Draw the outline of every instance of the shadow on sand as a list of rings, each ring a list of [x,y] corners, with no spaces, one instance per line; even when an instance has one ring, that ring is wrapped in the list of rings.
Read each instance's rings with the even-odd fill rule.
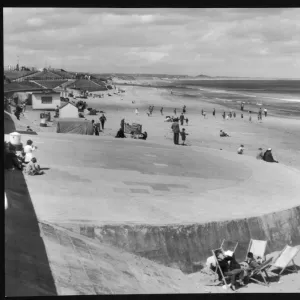
[[[15,132],[16,130],[16,128],[13,120],[10,115],[10,114],[4,111],[4,134],[8,134],[12,132]]]
[[[5,170],[5,191],[8,202],[8,207],[5,212],[5,296],[30,296],[57,295],[57,292],[51,271],[44,243],[40,235],[40,230],[37,218],[27,186],[23,173],[17,170],[13,171],[9,171]]]

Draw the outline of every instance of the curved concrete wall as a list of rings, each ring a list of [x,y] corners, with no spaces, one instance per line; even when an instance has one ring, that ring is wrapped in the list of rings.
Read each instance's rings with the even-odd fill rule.
[[[151,225],[109,225],[101,226],[61,225],[67,228],[99,241],[110,244],[171,267],[179,268],[184,272],[189,273],[195,271],[195,263],[201,268],[205,263],[208,256],[211,256],[211,250],[219,247],[223,239],[232,242],[239,242],[236,252],[236,256],[238,260],[243,260],[245,256],[251,238],[256,239],[268,240],[268,246],[265,254],[280,250],[287,244],[292,245],[296,245],[300,244],[300,205],[288,210],[272,213],[257,217],[220,222],[212,222],[204,224],[155,226]]]

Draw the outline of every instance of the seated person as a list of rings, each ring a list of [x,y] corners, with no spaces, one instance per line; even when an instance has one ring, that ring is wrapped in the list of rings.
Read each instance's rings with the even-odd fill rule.
[[[114,137],[117,138],[126,138],[126,137],[122,128],[120,128],[119,131],[118,131],[116,136]]]
[[[274,159],[274,158],[271,151],[273,150],[270,148],[268,148],[266,152],[265,152],[263,156],[263,160],[267,162],[273,162],[278,163],[278,161]]]
[[[218,263],[221,269],[224,276],[229,276],[231,280],[230,287],[232,290],[236,290],[236,277],[238,276],[240,280],[241,281],[243,280],[244,276],[244,272],[236,261],[234,257],[235,256],[225,256],[224,252],[220,249],[215,252],[216,257],[218,261]],[[223,279],[222,278],[219,268],[218,267],[217,272],[219,276],[219,279]],[[230,262],[230,265],[227,263]],[[242,281],[241,283],[243,286]]]
[[[258,267],[259,267],[262,262],[262,259],[258,257],[259,258],[255,259],[253,254],[252,252],[248,252],[246,260],[244,263],[243,268],[245,273],[243,274],[246,276],[247,276],[246,282],[248,282],[248,277],[251,273],[252,271]]]
[[[165,122],[173,122],[174,120],[174,118],[170,116],[166,116],[165,118]]]
[[[259,152],[257,153],[256,158],[260,160],[263,160],[263,157],[264,153],[262,148],[258,148]]]
[[[6,144],[5,153],[5,164],[7,169],[13,170],[16,168],[20,170],[22,170],[22,162],[19,158],[17,153],[15,150],[14,146],[8,143]]]
[[[238,148],[237,153],[239,154],[243,154],[244,150],[244,145],[242,145]]]
[[[145,132],[139,135],[138,139],[141,139],[146,140],[148,135],[147,134],[146,130]]]
[[[220,130],[220,137],[229,137],[229,135],[227,133],[222,130]]]
[[[40,166],[37,163],[37,161],[35,157],[34,156],[28,164],[27,163],[26,169],[26,173],[29,175],[40,175],[44,174],[44,172],[40,170]]]
[[[36,151],[34,150],[38,148],[34,146],[33,147],[33,143],[32,140],[28,140],[27,143],[28,144],[24,147],[25,159],[25,163],[26,163],[30,162],[33,156],[33,151]]]
[[[132,131],[130,132],[131,138],[137,139],[137,136],[134,131]]]

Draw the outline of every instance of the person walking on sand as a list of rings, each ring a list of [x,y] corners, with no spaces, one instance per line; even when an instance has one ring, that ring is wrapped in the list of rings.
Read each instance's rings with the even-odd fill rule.
[[[214,113],[212,113],[215,118],[215,114],[216,112],[214,107],[213,112]]]
[[[135,114],[138,115],[139,115],[139,112],[137,107],[135,110]]]
[[[99,118],[102,128],[103,131],[104,129],[104,125],[107,119],[106,118],[104,114],[101,114],[103,115]]]
[[[226,115],[224,110],[222,116],[225,121],[225,119]]]
[[[174,144],[177,145],[179,144],[179,137],[180,129],[177,117],[172,124],[171,128],[173,132],[173,136]]]
[[[186,134],[187,135],[189,134],[185,132],[185,128],[183,128],[181,132],[180,132],[182,140],[182,145],[185,145],[186,138]]]
[[[162,116],[163,114],[163,108],[162,106],[160,110],[161,114]]]
[[[183,126],[184,118],[183,112],[180,116],[180,120],[181,126]]]
[[[264,112],[265,117],[267,117],[267,109],[265,107]]]

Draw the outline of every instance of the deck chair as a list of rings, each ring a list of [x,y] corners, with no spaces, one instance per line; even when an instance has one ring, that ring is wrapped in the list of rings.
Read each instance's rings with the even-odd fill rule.
[[[272,265],[272,258],[270,258],[267,260],[258,267],[251,271],[251,272],[249,276],[249,280],[252,280],[260,284],[268,286],[269,284],[269,282],[267,282],[266,278],[269,279],[268,272],[267,274],[267,269],[269,269]],[[259,279],[253,278],[258,275],[259,275],[263,278],[263,282],[258,280]]]
[[[249,245],[246,255],[245,259],[246,261],[248,252],[252,252],[254,256],[258,257],[258,256],[262,258],[266,259],[265,254],[266,249],[267,245],[267,241],[261,240],[257,240],[251,239]]]
[[[222,279],[225,285],[227,284],[226,279],[230,278],[229,277],[224,275],[220,266],[219,265],[215,252],[219,250],[220,250],[224,251],[223,250],[220,246],[220,248],[212,250],[213,257],[215,258],[216,264],[216,269],[214,273],[217,274],[217,270],[218,268],[222,277]]]
[[[276,258],[274,261],[273,265],[272,263],[272,268],[274,271],[274,268],[281,268],[281,270],[279,274],[277,275],[280,277],[284,270],[287,269],[292,272],[298,272],[297,268],[295,264],[294,259],[299,252],[300,251],[300,247],[293,247],[286,245],[284,248]],[[294,269],[289,269],[289,267],[288,267],[291,262]]]

